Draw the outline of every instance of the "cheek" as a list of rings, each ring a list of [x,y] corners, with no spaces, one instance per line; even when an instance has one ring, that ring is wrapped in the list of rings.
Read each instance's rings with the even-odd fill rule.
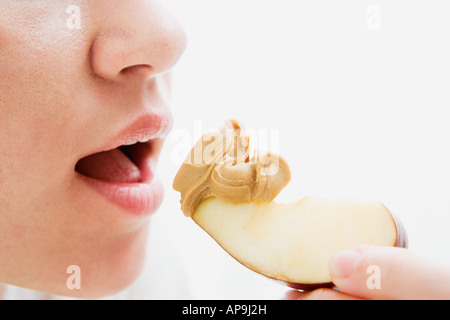
[[[65,80],[58,74],[54,72],[50,74],[31,59],[20,61],[11,58],[7,67],[0,68],[0,82],[4,84],[0,90],[0,98],[2,113],[0,121],[1,134],[0,151],[0,162],[3,168],[2,174],[7,174],[7,177],[17,179],[32,174],[45,175],[49,174],[48,170],[50,165],[55,165],[54,161],[60,147],[64,148],[62,130],[69,123],[70,115],[70,109],[64,109],[65,102],[70,100],[70,92],[61,87]],[[28,179],[20,179],[21,183]],[[41,56],[43,61],[45,57]]]
[[[36,195],[48,185],[55,179],[60,179],[68,172],[60,169],[70,167],[70,150],[73,128],[76,122],[78,111],[73,105],[83,81],[80,76],[86,73],[89,44],[83,33],[66,28],[64,10],[60,8],[56,11],[49,11],[38,19],[28,12],[27,21],[2,21],[6,17],[0,18],[0,22],[6,22],[0,28],[0,106],[1,113],[0,122],[0,194],[9,194],[0,199],[3,205],[6,200],[20,196],[22,205],[27,202],[22,193],[26,191],[30,196]],[[55,19],[56,23],[45,23],[45,19]]]

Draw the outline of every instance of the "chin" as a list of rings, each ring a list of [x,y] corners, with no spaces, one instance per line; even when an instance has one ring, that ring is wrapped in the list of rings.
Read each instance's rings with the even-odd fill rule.
[[[147,252],[148,224],[138,230],[118,237],[116,235],[114,240],[108,239],[99,243],[92,243],[92,241],[87,241],[81,246],[77,246],[73,253],[68,255],[52,266],[53,273],[46,270],[48,280],[36,285],[35,290],[41,291],[56,295],[61,296],[85,299],[94,299],[107,298],[123,291],[130,287],[142,273]],[[79,269],[69,271],[68,267],[74,265]],[[79,278],[74,280],[78,271]],[[75,284],[79,284],[78,288]]]

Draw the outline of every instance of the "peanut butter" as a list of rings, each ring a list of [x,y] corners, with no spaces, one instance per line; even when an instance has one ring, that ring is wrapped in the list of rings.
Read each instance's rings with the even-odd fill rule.
[[[250,157],[249,150],[249,138],[245,133],[240,123],[234,120],[229,120],[222,129],[204,135],[197,142],[180,168],[173,182],[173,189],[181,193],[181,208],[184,214],[189,217],[193,214],[196,208],[202,200],[214,196],[222,200],[234,203],[247,203],[252,201],[271,202],[290,181],[290,170],[288,165],[281,157],[269,153],[260,155],[256,152]]]

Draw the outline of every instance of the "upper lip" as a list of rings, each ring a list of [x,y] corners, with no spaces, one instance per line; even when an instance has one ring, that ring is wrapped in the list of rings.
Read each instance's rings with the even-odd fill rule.
[[[172,117],[170,115],[166,114],[147,113],[137,118],[133,123],[129,125],[112,138],[110,143],[104,147],[104,151],[112,150],[121,146],[135,142],[146,142],[150,140],[154,140],[160,138],[164,138],[169,132],[173,123]]]
[[[132,123],[127,126],[118,133],[113,136],[101,147],[85,156],[115,149],[121,146],[135,142],[146,142],[152,140],[164,138],[168,134],[172,127],[173,119],[170,113],[146,113],[136,118]]]

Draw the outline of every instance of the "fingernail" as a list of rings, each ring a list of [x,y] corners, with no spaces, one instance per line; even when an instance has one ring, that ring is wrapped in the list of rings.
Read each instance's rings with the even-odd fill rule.
[[[358,252],[353,250],[347,250],[336,253],[330,260],[330,271],[331,275],[337,277],[342,278],[346,278],[350,276],[355,270],[359,263],[362,259],[362,255]]]

